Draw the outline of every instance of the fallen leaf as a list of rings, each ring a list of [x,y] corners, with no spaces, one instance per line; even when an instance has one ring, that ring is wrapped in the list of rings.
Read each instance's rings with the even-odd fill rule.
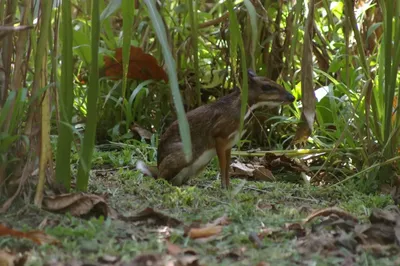
[[[211,225],[210,226],[202,228],[191,228],[188,233],[188,236],[193,239],[201,238],[205,238],[217,235],[221,233],[223,226]]]
[[[198,265],[198,257],[196,252],[192,249],[187,248],[183,249],[177,245],[174,244],[168,241],[166,241],[167,251],[167,253],[175,257],[175,260],[176,258],[178,264],[174,264],[174,265],[189,266],[193,266]]]
[[[168,241],[166,241],[167,250],[168,254],[175,256],[176,256],[182,253],[183,251],[179,246],[172,243]]]
[[[285,223],[284,228],[288,231],[294,231],[297,238],[302,237],[304,237],[306,235],[306,231],[304,227],[299,223]]]
[[[354,230],[357,236],[357,240],[358,238],[362,244],[369,245],[378,244],[383,245],[396,244],[396,238],[393,226],[391,226],[381,223],[376,224],[371,224],[357,225]]]
[[[9,236],[17,238],[25,238],[30,240],[40,245],[45,244],[60,244],[60,241],[53,237],[44,233],[44,232],[37,230],[25,232],[15,230],[7,227],[1,224],[0,225],[0,236]]]
[[[280,156],[270,153],[266,153],[262,159],[261,162],[265,167],[265,168],[273,170],[279,170],[283,168],[289,171],[308,173],[310,172],[310,169],[303,163],[299,160],[295,160],[294,158],[290,158],[285,155],[278,155]]]
[[[274,181],[276,180],[274,176],[271,171],[263,166],[258,166],[260,167],[256,167],[254,171],[254,179],[258,180],[267,181]]]
[[[120,259],[120,257],[116,256],[108,255],[106,254],[98,258],[98,262],[105,264],[113,264],[117,263]]]
[[[309,215],[308,217],[303,220],[303,224],[309,223],[310,222],[317,217],[322,216],[328,216],[332,214],[334,214],[344,219],[349,219],[355,221],[353,222],[358,222],[358,218],[347,212],[336,207],[330,207],[324,209],[318,210]]]
[[[369,218],[370,222],[374,224],[375,223],[382,223],[394,226],[396,224],[400,217],[398,213],[391,212],[386,210],[383,210],[375,208],[373,210],[372,208],[371,214]]]
[[[27,254],[15,254],[11,252],[5,251],[7,250],[1,250],[0,248],[0,265],[3,266],[26,265],[25,264],[28,258]]]
[[[164,259],[162,255],[158,254],[143,254],[134,258],[134,260],[129,263],[123,264],[121,265],[126,265],[145,266],[173,266],[173,264],[167,264],[165,259]]]
[[[120,219],[127,222],[139,222],[141,221],[152,222],[157,225],[162,225],[166,226],[175,227],[181,224],[182,222],[172,217],[170,217],[154,210],[155,209],[149,208],[144,209],[144,210],[133,216],[128,216],[128,217],[120,215],[119,218]]]
[[[262,261],[263,262],[259,262],[256,266],[270,266],[270,264],[266,262]]]
[[[232,162],[231,166],[233,169],[234,173],[239,175],[240,174],[249,176],[253,176],[253,174],[254,168],[249,167],[245,164],[239,161],[237,161],[233,163]]]
[[[61,213],[65,213],[69,212],[71,215],[79,217],[88,218],[93,216],[97,217],[104,216],[105,219],[109,215],[110,209],[107,204],[104,197],[98,195],[85,193],[70,193],[68,194],[62,194],[54,196],[48,196],[43,199],[43,207],[50,211]]]
[[[244,259],[245,257],[245,252],[247,251],[246,247],[242,246],[243,247],[232,249],[231,249],[217,256],[217,260],[221,263],[224,259],[230,259],[234,261],[239,261]]]
[[[270,210],[275,213],[279,212],[278,211],[275,204],[266,203],[261,201],[262,200],[259,200],[256,205],[256,208],[260,210]]]
[[[232,170],[232,176],[236,176],[239,177],[244,176],[248,178],[250,177],[251,179],[265,181],[274,181],[275,179],[271,171],[267,169],[262,165],[258,163],[250,163],[244,164],[243,162],[237,161],[231,164]]]
[[[399,252],[399,248],[393,245],[388,245],[374,244],[370,244],[368,245],[360,245],[360,248],[365,251],[371,253],[376,256],[381,257],[393,256]],[[397,264],[392,264],[395,265],[399,265]]]
[[[226,214],[218,218],[208,225],[229,225],[231,223],[227,215]]]
[[[176,259],[177,261],[175,262],[178,262],[172,265],[176,266],[174,265],[185,266],[199,266],[198,259],[199,259],[198,256],[192,255],[184,255],[177,258]]]
[[[262,228],[258,234],[258,236],[261,240],[262,239],[265,237],[270,237],[277,234],[281,232],[283,230],[280,228],[276,228],[264,227],[266,228]]]

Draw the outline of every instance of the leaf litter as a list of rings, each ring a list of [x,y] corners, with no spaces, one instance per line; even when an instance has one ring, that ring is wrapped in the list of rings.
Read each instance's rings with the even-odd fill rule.
[[[267,181],[267,182],[276,181],[276,179],[273,172],[283,171],[284,170],[288,172],[300,173],[309,174],[311,171],[300,159],[290,158],[285,155],[277,155],[270,153],[266,153],[261,159],[254,157],[250,159],[242,160],[236,159],[231,165],[232,170],[231,175],[238,178],[245,178],[250,180]]]
[[[353,265],[357,255],[361,252],[368,252],[376,256],[391,256],[399,254],[400,236],[400,210],[394,206],[389,209],[372,209],[368,222],[363,222],[352,214],[336,207],[332,207],[316,210],[310,209],[311,213],[305,218],[296,222],[284,223],[280,226],[274,227],[263,224],[260,228],[248,231],[248,245],[241,245],[223,250],[219,250],[215,256],[217,260],[221,262],[226,259],[237,261],[246,261],[249,250],[254,249],[262,250],[268,247],[266,241],[271,240],[278,243],[282,238],[292,239],[295,248],[306,259],[315,255],[343,257],[347,265]],[[197,244],[216,243],[233,236],[224,232],[223,228],[232,224],[231,218],[225,214],[207,223],[195,221],[188,225],[178,219],[169,216],[155,209],[148,207],[130,216],[120,214],[109,206],[106,195],[97,195],[85,193],[72,193],[49,197],[44,199],[46,209],[59,213],[69,213],[81,218],[98,217],[98,215],[108,216],[114,220],[134,225],[135,229],[146,228],[147,232],[152,232],[148,227],[169,228],[176,228],[175,232]],[[98,265],[200,265],[200,255],[196,250],[186,246],[182,247],[170,240],[171,234],[162,234],[159,239],[165,243],[165,251],[157,253],[147,253],[141,254],[129,262],[122,261],[121,256],[114,254],[104,254],[98,257]],[[46,243],[60,243],[57,239],[38,230],[34,231],[22,232],[2,226],[0,229],[1,235],[6,235],[14,237],[26,237],[39,244]],[[279,211],[273,203],[268,203],[258,200],[254,207],[261,211],[275,213]],[[40,223],[39,228],[46,227],[49,222],[47,217]],[[1,254],[8,260],[14,257],[14,253]],[[259,265],[268,265],[268,261],[260,261]],[[84,265],[80,261],[75,261],[73,265]],[[65,265],[59,261],[53,265]],[[294,262],[293,265],[304,265],[299,262]],[[147,241],[142,238],[137,241]]]

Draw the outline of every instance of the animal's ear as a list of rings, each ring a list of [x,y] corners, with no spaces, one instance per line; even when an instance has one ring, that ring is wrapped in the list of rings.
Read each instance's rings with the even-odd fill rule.
[[[249,78],[253,79],[254,78],[257,76],[253,71],[252,69],[248,69],[248,72],[247,70]]]

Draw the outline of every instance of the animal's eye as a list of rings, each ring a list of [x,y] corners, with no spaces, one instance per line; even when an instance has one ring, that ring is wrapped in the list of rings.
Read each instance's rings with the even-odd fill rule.
[[[273,91],[277,89],[275,87],[268,84],[266,84],[262,86],[262,90],[267,91]]]

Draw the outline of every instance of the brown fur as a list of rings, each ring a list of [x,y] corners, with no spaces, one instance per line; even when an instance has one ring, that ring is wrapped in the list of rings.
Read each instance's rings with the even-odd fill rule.
[[[197,174],[202,171],[208,162],[189,176],[186,176],[173,180],[184,168],[193,166],[197,159],[205,152],[209,150],[215,150],[218,157],[221,174],[222,187],[229,187],[229,174],[230,154],[234,138],[231,134],[239,130],[241,101],[240,89],[236,88],[233,92],[223,97],[216,102],[201,106],[187,113],[187,117],[190,129],[192,145],[192,160],[188,162],[185,159],[177,121],[173,122],[161,137],[158,148],[158,157],[157,159],[158,173],[155,173],[154,169],[147,169],[155,176],[163,178],[170,181],[175,185],[180,185],[184,183],[192,176]],[[249,70],[249,84],[248,105],[252,106],[258,103],[268,101],[270,106],[275,106],[282,104],[290,103],[294,101],[294,97],[281,86],[273,81],[263,77],[259,77]]]

